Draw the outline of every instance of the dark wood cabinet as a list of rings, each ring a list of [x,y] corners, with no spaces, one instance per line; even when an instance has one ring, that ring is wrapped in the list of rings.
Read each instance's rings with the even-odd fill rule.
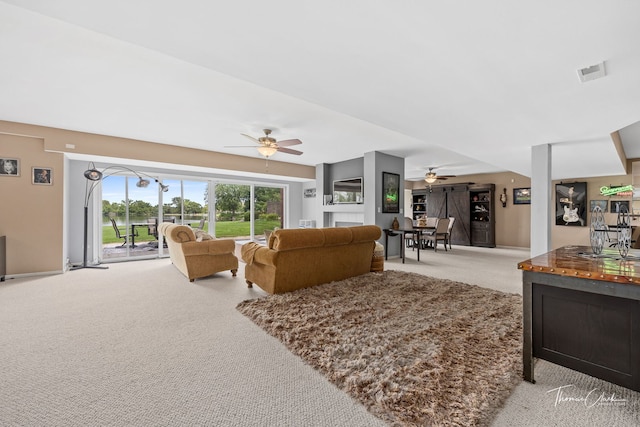
[[[591,248],[583,246],[567,246],[519,263],[517,267],[523,271],[523,358],[524,380],[534,382],[534,358],[540,358],[640,392],[640,295],[640,263],[636,258],[620,259],[617,249],[605,248],[600,257],[584,256],[591,253]]]
[[[494,193],[495,189],[495,184],[484,184],[462,183],[447,185],[433,185],[424,189],[413,190],[413,219],[423,216],[443,218],[450,217],[456,218],[451,234],[451,243],[457,245],[495,247]],[[422,202],[426,203],[426,207]]]
[[[469,188],[471,223],[471,244],[474,246],[495,247],[495,220],[494,215],[495,211],[494,202],[495,184],[486,184],[484,185],[474,185]]]

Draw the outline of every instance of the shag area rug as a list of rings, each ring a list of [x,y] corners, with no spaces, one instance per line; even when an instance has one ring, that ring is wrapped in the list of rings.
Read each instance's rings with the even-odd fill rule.
[[[331,382],[367,407],[369,411],[391,425],[403,426],[459,425],[464,426],[488,425],[513,389],[521,381],[522,365],[522,297],[515,294],[508,294],[468,284],[397,271],[385,271],[304,289],[294,292],[245,301],[238,305],[238,310],[270,334],[278,339],[307,363],[324,374]]]

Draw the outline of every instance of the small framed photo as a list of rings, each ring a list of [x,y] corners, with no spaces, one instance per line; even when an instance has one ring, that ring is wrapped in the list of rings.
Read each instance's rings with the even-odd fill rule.
[[[52,185],[52,168],[42,167],[32,167],[32,184],[39,185]]]
[[[513,205],[524,204],[531,204],[531,188],[513,188]]]
[[[601,209],[603,213],[609,212],[608,211],[608,201],[606,200],[590,200],[590,212],[593,212],[594,209],[597,205]]]
[[[630,208],[630,202],[627,200],[610,200],[610,212],[612,213],[616,213],[616,214],[620,212],[620,207],[622,206],[626,207],[626,211],[630,213],[631,213]]]
[[[16,158],[0,158],[0,177],[16,177],[20,176],[20,160]]]

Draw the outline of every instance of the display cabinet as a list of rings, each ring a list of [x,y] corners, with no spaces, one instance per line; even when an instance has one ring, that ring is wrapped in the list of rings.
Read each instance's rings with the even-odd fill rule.
[[[425,215],[426,211],[426,193],[427,193],[426,189],[422,190],[413,190],[412,195],[412,218],[414,221],[421,217]]]
[[[486,184],[484,185],[476,185],[469,187],[470,208],[471,222],[471,244],[474,246],[495,247],[495,233],[494,202],[495,184]]]

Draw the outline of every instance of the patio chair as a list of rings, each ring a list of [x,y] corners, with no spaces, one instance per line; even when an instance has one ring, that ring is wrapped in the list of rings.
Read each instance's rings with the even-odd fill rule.
[[[147,221],[148,223],[147,228],[147,232],[149,236],[154,236],[157,241],[158,237],[158,229],[157,231],[158,222],[157,218],[148,218]]]
[[[126,245],[130,242],[130,238],[132,241],[137,236],[137,232],[134,234],[125,232],[121,232],[121,231],[117,225],[115,220],[114,218],[110,218],[110,220],[115,231],[115,234],[117,238],[123,239],[123,244],[119,246],[122,247]]]
[[[195,229],[203,230],[206,220],[205,218],[202,218],[197,225],[191,225],[192,228]]]

